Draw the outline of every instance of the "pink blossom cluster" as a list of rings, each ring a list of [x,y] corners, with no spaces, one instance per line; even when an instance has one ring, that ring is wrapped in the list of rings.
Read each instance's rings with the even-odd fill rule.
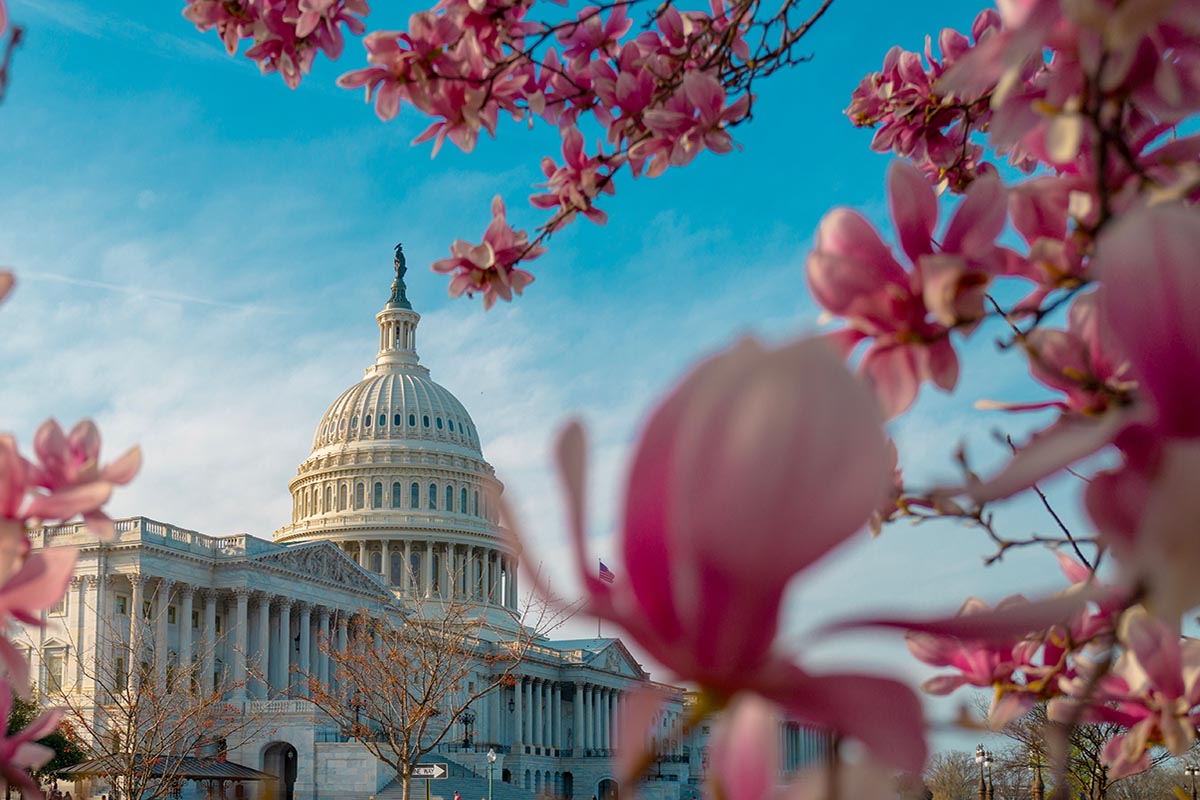
[[[1114,777],[1147,767],[1151,745],[1181,753],[1195,741],[1200,718],[1194,643],[1178,636],[1179,619],[1200,604],[1193,571],[1200,565],[1200,543],[1192,523],[1200,513],[1194,478],[1200,468],[1200,324],[1193,310],[1200,304],[1200,140],[1178,131],[1200,111],[1200,4],[1189,0],[1164,3],[1019,0],[977,18],[973,44],[955,34],[942,35],[942,62],[893,49],[880,72],[865,79],[848,110],[855,124],[879,125],[873,147],[906,156],[917,165],[893,164],[888,187],[897,244],[908,260],[903,264],[865,218],[853,211],[837,209],[823,220],[807,270],[814,297],[845,326],[830,336],[853,356],[890,415],[910,407],[924,381],[953,390],[959,369],[952,341],[969,335],[989,316],[1003,323],[1047,399],[985,405],[1013,410],[1052,410],[1058,415],[993,476],[964,487],[966,500],[981,505],[1017,494],[1103,450],[1117,463],[1085,474],[1084,506],[1099,549],[1116,557],[1117,585],[1098,596],[1090,565],[1064,566],[1074,584],[1091,586],[1089,603],[1066,620],[1008,637],[993,636],[1000,618],[1041,602],[1012,598],[991,611],[973,599],[959,613],[975,630],[894,620],[887,624],[908,629],[910,649],[922,662],[952,670],[924,686],[939,695],[967,685],[994,689],[993,721],[1001,725],[1041,701],[1061,720],[1116,722],[1128,728],[1103,753]],[[945,233],[933,235],[937,204],[929,184],[942,183],[964,194]],[[1005,187],[987,155],[1003,156],[1038,175]],[[950,141],[972,146],[960,181],[946,171]],[[1023,300],[1004,310],[994,297],[1007,282],[1027,290]],[[1024,245],[1020,250],[995,246],[1009,222]],[[925,508],[947,508],[944,494],[910,501]],[[882,522],[905,516],[893,502]],[[1109,653],[1117,654],[1110,672],[1103,662]]]
[[[937,86],[943,75],[972,48],[972,40],[957,31],[947,28],[938,37],[941,60],[934,57],[931,37],[926,38],[924,55],[895,46],[887,54],[881,71],[866,76],[854,93],[846,113],[855,125],[878,128],[870,146],[878,152],[893,152],[912,161],[936,183],[944,184],[956,191],[962,191],[980,174],[995,173],[994,167],[983,161],[983,147],[973,139],[978,131],[986,129],[990,114],[991,85],[976,87],[968,94],[946,93]],[[976,45],[996,33],[1000,25],[1000,15],[988,8],[977,16],[972,26],[971,37]]]
[[[551,213],[532,242],[536,244],[580,215],[602,225],[607,215],[596,206],[601,195],[614,193],[614,173],[627,166],[634,177],[659,175],[669,167],[687,165],[701,152],[729,153],[735,146],[728,128],[748,118],[752,98],[731,71],[735,62],[749,60],[744,9],[713,0],[710,11],[681,11],[668,2],[658,9],[652,26],[635,33],[624,3],[582,9],[566,22],[532,18],[530,0],[440,0],[435,7],[412,14],[404,31],[372,31],[364,40],[369,66],[344,74],[337,83],[344,88],[363,88],[381,120],[391,120],[405,103],[434,121],[413,142],[432,141],[435,155],[447,139],[464,151],[472,151],[482,131],[494,137],[501,117],[552,124],[562,137],[562,162],[550,155],[542,159],[547,191],[532,196],[532,204]],[[318,51],[336,59],[343,47],[342,28],[360,35],[368,9],[364,0],[189,0],[184,14],[202,30],[215,29],[232,55],[245,38],[255,42],[246,53],[266,71],[278,71],[293,88],[309,70]],[[452,295],[482,293],[486,306],[519,292],[533,277],[517,265],[538,255],[540,246],[507,248],[508,257],[472,257],[460,239],[435,269],[452,273]],[[494,244],[495,228],[509,229],[514,240],[529,240],[528,232],[511,230],[503,216],[495,216],[481,247]],[[578,126],[588,116],[605,132],[591,149]]]
[[[22,457],[12,436],[0,435],[0,631],[10,631],[14,622],[41,626],[43,613],[63,598],[74,570],[76,552],[66,548],[45,548],[34,553],[26,533],[29,526],[82,516],[86,524],[99,536],[111,538],[114,526],[100,508],[108,499],[114,486],[130,482],[140,466],[140,451],[135,447],[111,465],[99,466],[100,436],[91,421],[80,422],[67,435],[53,419],[40,426],[34,441],[35,462]],[[55,753],[35,742],[55,730],[62,713],[51,709],[21,731],[0,732],[0,785],[19,788],[27,800],[43,797],[40,789],[26,770],[44,765]],[[0,635],[0,720],[7,720],[13,692],[28,695],[30,679],[28,657],[5,636]],[[4,270],[0,274],[0,301],[13,287],[13,274]]]
[[[244,55],[257,63],[263,73],[278,72],[290,88],[295,88],[310,70],[319,51],[331,59],[339,58],[344,48],[343,26],[353,34],[360,35],[366,30],[362,17],[370,13],[366,0],[187,0],[183,15],[201,31],[216,30],[229,53],[234,55],[244,40],[253,42]]]

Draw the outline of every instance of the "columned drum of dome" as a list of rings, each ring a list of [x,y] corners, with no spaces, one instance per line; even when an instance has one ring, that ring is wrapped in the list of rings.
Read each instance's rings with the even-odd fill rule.
[[[340,394],[323,415],[314,434],[312,450],[289,485],[293,499],[292,522],[274,532],[276,543],[330,540],[400,594],[461,600],[517,610],[517,557],[500,534],[496,501],[503,488],[480,448],[478,432],[468,412],[453,394],[431,379],[429,370],[420,363],[415,339],[420,318],[406,296],[404,255],[397,245],[391,296],[376,317],[379,330],[379,351],[363,379]]]

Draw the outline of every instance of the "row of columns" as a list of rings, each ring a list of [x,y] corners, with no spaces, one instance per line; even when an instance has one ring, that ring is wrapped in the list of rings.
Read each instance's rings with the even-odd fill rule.
[[[218,607],[225,604],[224,653],[232,686],[231,699],[268,699],[278,696],[308,696],[306,677],[310,673],[327,685],[334,676],[330,660],[319,644],[335,634],[338,648],[346,648],[350,613],[240,586],[224,591],[179,584],[165,578],[152,579],[141,573],[126,574],[130,585],[129,632],[125,643],[128,663],[133,670],[140,664],[147,645],[148,627],[153,624],[153,661],[156,679],[165,681],[169,649],[169,607],[173,590],[178,600],[177,615],[178,634],[177,663],[186,665],[198,660],[203,689],[207,691],[217,687],[215,660],[219,643],[216,627]],[[193,640],[192,618],[197,601],[202,605],[203,617],[198,643]],[[150,623],[144,618],[144,603],[152,602]]]
[[[522,749],[526,746],[562,749],[577,747],[586,750],[615,750],[620,717],[624,704],[624,693],[614,688],[576,682],[574,686],[573,712],[574,732],[573,741],[568,743],[564,730],[563,720],[562,683],[532,676],[520,676],[514,688],[514,720],[513,741],[514,749]]]
[[[832,751],[828,734],[808,728],[796,723],[786,723],[780,726],[780,736],[781,769],[786,775],[816,763],[823,763],[830,755]]]
[[[344,551],[364,569],[383,575],[386,583],[407,593],[456,601],[483,602],[517,611],[519,606],[518,563],[516,557],[493,548],[475,545],[424,540],[398,540],[383,539],[343,542]],[[399,557],[398,565],[393,566],[393,557]]]

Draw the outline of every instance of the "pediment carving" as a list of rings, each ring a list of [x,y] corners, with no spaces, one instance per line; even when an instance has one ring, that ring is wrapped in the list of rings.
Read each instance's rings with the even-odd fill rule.
[[[629,652],[619,640],[615,640],[598,653],[591,661],[591,665],[609,672],[636,679],[644,679],[648,676]]]
[[[294,545],[282,551],[267,553],[252,559],[251,563],[267,564],[307,577],[333,582],[347,589],[364,593],[377,598],[384,594],[390,597],[390,592],[370,574],[360,568],[335,546],[327,542]]]

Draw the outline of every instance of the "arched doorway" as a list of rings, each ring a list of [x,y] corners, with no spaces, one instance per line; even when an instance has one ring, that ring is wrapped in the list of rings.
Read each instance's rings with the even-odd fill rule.
[[[562,797],[566,800],[572,800],[574,787],[573,786],[573,773],[569,771],[562,773]]]
[[[276,776],[277,780],[272,790],[270,786],[267,790],[266,797],[270,800],[294,800],[294,789],[297,773],[297,752],[295,747],[286,742],[274,742],[263,751],[263,771]]]
[[[598,796],[599,800],[619,800],[619,790],[617,782],[609,777],[600,781],[598,785]]]

